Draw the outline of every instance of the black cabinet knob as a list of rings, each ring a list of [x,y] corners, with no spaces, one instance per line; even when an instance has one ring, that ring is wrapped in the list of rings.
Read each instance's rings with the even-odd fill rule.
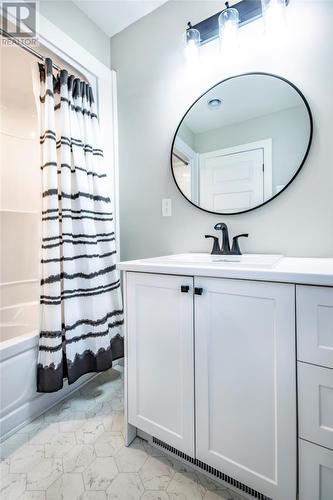
[[[194,293],[197,295],[202,295],[203,291],[203,288],[199,287],[195,287],[194,289]]]
[[[190,292],[189,291],[189,289],[190,287],[186,285],[182,285],[181,288],[181,292],[186,293]]]

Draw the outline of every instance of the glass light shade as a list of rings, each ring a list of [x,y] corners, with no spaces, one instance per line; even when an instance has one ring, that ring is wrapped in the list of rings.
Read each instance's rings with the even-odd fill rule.
[[[197,61],[199,56],[200,42],[200,33],[197,29],[193,28],[190,28],[186,30],[185,35],[185,53],[186,59],[190,62],[195,62]]]
[[[273,35],[282,35],[281,31],[283,30],[285,23],[285,14],[286,0],[261,0],[262,9],[262,13],[264,20],[266,32],[269,36]]]
[[[221,48],[230,50],[238,46],[238,39],[239,17],[239,13],[237,9],[228,7],[220,13],[218,20],[219,26],[219,35],[221,44]]]

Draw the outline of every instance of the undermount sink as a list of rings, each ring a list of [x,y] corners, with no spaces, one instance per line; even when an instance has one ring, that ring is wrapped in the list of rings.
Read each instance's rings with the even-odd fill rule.
[[[157,259],[166,262],[172,262],[181,264],[196,265],[212,265],[222,267],[226,266],[229,267],[246,267],[267,268],[271,268],[275,266],[283,256],[279,254],[253,254],[231,255],[214,255],[202,253],[187,253],[189,254],[171,255]]]

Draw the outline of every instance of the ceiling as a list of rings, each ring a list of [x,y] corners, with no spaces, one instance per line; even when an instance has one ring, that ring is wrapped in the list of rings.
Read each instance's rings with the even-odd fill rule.
[[[125,28],[164,4],[168,0],[73,0],[77,7],[78,7],[103,31],[109,36],[111,37]]]
[[[184,122],[193,134],[198,134],[229,125],[246,121],[258,117],[263,116],[286,109],[302,105],[303,101],[294,88],[284,81],[273,77],[261,75],[245,75],[240,78],[236,78],[228,80],[218,85],[209,91],[194,105],[185,118]],[[214,98],[218,98],[222,100],[220,108],[212,110],[207,105],[208,101]]]

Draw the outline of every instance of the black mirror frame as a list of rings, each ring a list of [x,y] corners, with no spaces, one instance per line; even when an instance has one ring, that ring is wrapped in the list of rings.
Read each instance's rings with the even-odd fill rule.
[[[301,170],[308,156],[312,142],[313,134],[313,119],[310,107],[303,93],[291,82],[285,78],[272,73],[260,72],[249,72],[231,76],[224,79],[214,85],[198,97],[186,111],[180,121],[173,138],[170,155],[170,163],[172,175],[175,183],[179,191],[185,199],[195,207],[207,213],[212,213],[210,214],[229,216],[242,214],[253,211],[267,204],[272,201],[285,191],[294,180]],[[259,205],[256,206],[249,209],[238,212],[227,213],[221,212],[215,212],[201,207],[186,197],[182,190],[180,188],[174,174],[172,160],[173,150],[178,131],[183,121],[188,113],[197,102],[206,94],[219,85],[227,81],[243,76],[248,76],[250,75],[261,75],[273,77],[283,81],[290,85],[300,96],[304,103],[308,113],[310,124],[310,130],[308,146],[299,167],[290,180],[283,189],[270,198]]]

